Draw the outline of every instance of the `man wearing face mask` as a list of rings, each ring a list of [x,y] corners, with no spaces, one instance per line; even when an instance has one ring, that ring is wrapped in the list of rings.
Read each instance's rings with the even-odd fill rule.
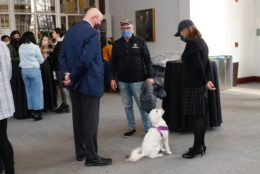
[[[85,166],[104,166],[112,164],[112,158],[104,158],[99,156],[97,150],[97,139],[99,116],[99,112],[100,98],[103,94],[104,84],[104,70],[99,41],[99,34],[97,30],[101,25],[101,21],[103,20],[103,16],[99,10],[95,8],[91,8],[87,12],[82,21],[69,29],[63,42],[62,48],[59,54],[59,60],[61,75],[64,79],[63,83],[70,91],[72,107],[73,126],[76,158],[77,161],[83,161],[85,158]]]
[[[128,122],[128,131],[124,133],[124,137],[128,137],[132,135],[136,132],[136,128],[133,109],[133,103],[132,98],[133,96],[139,109],[145,130],[147,132],[150,127],[150,122],[149,117],[147,113],[143,111],[140,105],[140,100],[141,88],[145,80],[150,82],[150,83],[154,84],[151,58],[150,57],[149,51],[145,42],[143,39],[135,37],[133,33],[133,25],[130,20],[126,19],[127,20],[122,20],[120,24],[121,28],[122,37],[116,41],[114,43],[112,51],[111,68],[112,78],[111,82],[111,86],[112,90],[116,90],[117,86],[119,86],[120,94],[125,110]]]

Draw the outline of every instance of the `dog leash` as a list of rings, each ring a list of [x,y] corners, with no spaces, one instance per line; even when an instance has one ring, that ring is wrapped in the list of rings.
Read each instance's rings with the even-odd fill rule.
[[[163,137],[163,133],[160,131],[167,130],[168,130],[168,127],[166,126],[162,126],[156,127],[152,125],[152,128],[156,128],[159,133],[160,133],[161,137]]]

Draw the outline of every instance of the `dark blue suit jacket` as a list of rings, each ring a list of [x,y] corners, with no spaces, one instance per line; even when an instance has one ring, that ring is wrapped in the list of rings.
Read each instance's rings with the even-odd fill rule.
[[[104,69],[102,60],[101,49],[99,42],[99,35],[96,29],[91,26],[87,21],[82,20],[81,22],[70,28],[65,37],[59,56],[60,70],[63,77],[65,72],[70,72],[70,78],[73,83],[73,85],[65,87],[78,92],[84,94],[91,96],[101,97],[103,95],[104,81]]]

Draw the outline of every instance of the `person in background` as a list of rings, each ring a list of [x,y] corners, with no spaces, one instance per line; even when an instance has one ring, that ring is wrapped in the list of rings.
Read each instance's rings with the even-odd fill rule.
[[[68,93],[67,89],[62,86],[62,78],[58,59],[60,51],[62,47],[63,39],[63,32],[61,28],[55,28],[52,33],[52,38],[56,41],[55,44],[53,52],[51,55],[51,68],[52,70],[55,74],[61,94],[62,102],[61,104],[56,110],[57,113],[66,113],[70,112],[69,101],[68,97]]]
[[[6,45],[1,40],[0,42],[0,82],[1,80],[0,87],[0,139],[0,156],[3,161],[4,166],[6,174],[13,174],[15,173],[14,168],[14,154],[12,146],[9,141],[8,139],[7,130],[7,118],[11,117],[15,111],[12,93],[10,82],[12,73],[12,68],[9,50],[8,49]]]
[[[105,91],[110,91],[111,89],[110,83],[111,79],[111,75],[110,71],[111,67],[111,61],[110,63],[112,56],[112,51],[113,41],[114,41],[112,37],[109,37],[108,42],[108,44],[102,48],[103,57],[104,63],[104,77]]]
[[[106,166],[112,164],[112,159],[100,157],[98,153],[97,139],[99,118],[100,99],[103,95],[104,81],[104,70],[99,41],[99,34],[97,30],[101,27],[101,22],[103,19],[102,13],[96,8],[90,8],[86,13],[82,21],[69,29],[63,42],[59,57],[60,68],[61,74],[64,79],[64,85],[70,89],[70,93],[72,105],[72,111],[74,135],[76,159],[78,161],[83,161],[85,158],[85,166]]]
[[[193,125],[194,136],[194,140],[193,147],[189,148],[188,152],[184,153],[182,156],[185,158],[192,158],[199,154],[203,155],[206,151],[205,138],[205,134],[207,118],[208,110],[207,90],[214,90],[216,89],[211,81],[212,77],[211,69],[209,60],[208,55],[208,47],[206,43],[202,38],[201,34],[197,28],[191,20],[184,20],[179,23],[177,33],[174,35],[177,37],[179,36],[181,40],[185,42],[186,46],[181,58],[183,64],[182,69],[183,80],[184,94],[183,93],[184,101],[184,114],[189,122]]]
[[[147,81],[154,85],[153,75],[152,64],[148,48],[144,40],[140,38],[134,36],[133,31],[133,25],[131,21],[127,19],[123,20],[120,22],[122,37],[116,41],[114,43],[112,51],[111,68],[112,79],[111,82],[111,88],[115,91],[117,87],[117,79],[121,98],[125,109],[126,115],[128,122],[128,131],[124,133],[124,137],[128,137],[132,135],[136,132],[136,128],[133,108],[133,102],[132,98],[133,96],[139,109],[143,123],[146,133],[150,127],[150,122],[148,113],[142,110],[140,103],[141,88],[144,82]]]
[[[8,46],[10,53],[12,64],[12,75],[11,84],[14,100],[15,108],[15,112],[13,115],[14,117],[18,119],[22,119],[30,117],[29,112],[28,112],[26,103],[27,103],[25,88],[24,83],[22,78],[21,69],[19,66],[20,60],[18,50],[19,48],[21,35],[20,35],[19,31],[13,31],[10,36],[11,38],[10,44],[8,44]]]
[[[49,62],[52,60],[50,60],[51,48],[52,50],[51,38],[50,38],[46,35],[44,35],[41,39],[40,44],[40,48],[42,55],[45,60],[40,66],[42,76],[44,93],[44,110],[46,111],[48,110],[55,111],[55,110],[57,106],[56,91],[53,77],[51,71],[51,67]]]
[[[10,42],[10,37],[8,35],[4,35],[1,37],[1,41],[5,43],[7,46]]]
[[[40,64],[44,63],[44,58],[43,58],[39,47],[36,43],[35,38],[32,32],[29,31],[24,33],[21,40],[21,44],[19,48],[20,62],[19,66],[21,67],[22,71],[22,75],[25,86],[27,98],[27,106],[30,111],[31,111],[31,115],[34,119],[35,121],[42,120],[41,111],[44,107],[43,90],[42,78],[40,68]]]

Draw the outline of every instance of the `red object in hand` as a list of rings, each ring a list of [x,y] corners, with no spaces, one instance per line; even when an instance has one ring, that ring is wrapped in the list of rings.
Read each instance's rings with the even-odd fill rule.
[[[238,47],[238,42],[235,42],[235,47]]]

